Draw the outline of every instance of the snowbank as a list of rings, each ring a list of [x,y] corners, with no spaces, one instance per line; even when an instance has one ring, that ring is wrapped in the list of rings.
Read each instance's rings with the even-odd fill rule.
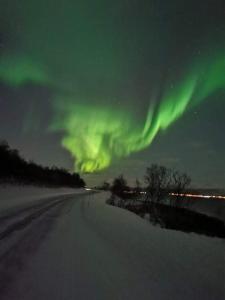
[[[25,204],[33,203],[35,201],[43,200],[43,199],[62,195],[82,193],[86,191],[83,189],[61,188],[51,188],[32,186],[12,185],[8,184],[6,185],[0,185],[0,214],[1,214],[6,210],[13,208],[16,208]]]
[[[34,252],[29,252],[30,247],[41,233],[42,226],[34,225],[18,246],[14,247],[7,268],[12,264],[11,271],[14,281],[3,299],[18,300],[37,300],[41,299],[68,300],[72,299],[87,300],[134,300],[138,299],[147,300],[187,300],[194,299],[215,300],[224,299],[224,241],[216,238],[209,238],[194,234],[189,234],[155,227],[129,211],[108,205],[104,201],[110,196],[106,193],[86,193],[86,195],[76,195],[60,215],[50,214],[51,218],[43,216],[40,224],[47,226],[50,221],[55,223]],[[8,278],[4,274],[3,278],[8,282]],[[20,230],[15,234],[21,234]],[[24,265],[22,269],[18,266]]]

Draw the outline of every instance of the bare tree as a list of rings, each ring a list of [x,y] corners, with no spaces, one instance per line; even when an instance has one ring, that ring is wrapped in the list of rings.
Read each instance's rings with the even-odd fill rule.
[[[185,196],[184,195],[185,191],[190,184],[191,182],[191,178],[185,173],[180,173],[177,171],[173,171],[172,174],[172,180],[171,191],[173,194],[173,196],[171,198],[171,204],[177,207],[180,206],[182,206],[183,202]]]
[[[163,166],[160,166],[156,164],[152,164],[151,167],[147,168],[145,178],[145,182],[147,183],[146,196],[146,201],[156,203],[160,203],[165,199],[170,200],[170,204],[177,207],[182,205],[185,202],[181,201],[184,199],[185,195],[184,196],[185,191],[191,182],[191,178],[185,173],[181,173],[177,171],[173,171]]]
[[[115,178],[112,184],[111,189],[112,193],[122,198],[123,198],[124,194],[125,191],[128,190],[127,182],[124,178],[123,175],[118,176],[120,177]]]
[[[146,201],[157,203],[161,202],[169,193],[171,181],[171,170],[163,166],[160,166],[156,164],[152,164],[148,169],[147,167],[145,178],[145,182],[147,183],[146,196]]]

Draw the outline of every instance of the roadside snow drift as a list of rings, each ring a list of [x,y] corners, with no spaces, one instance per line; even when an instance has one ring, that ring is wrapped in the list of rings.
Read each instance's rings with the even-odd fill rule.
[[[104,201],[109,197],[107,193],[86,193],[82,195],[72,195],[59,205],[48,210],[28,226],[14,233],[18,238],[16,243],[0,262],[4,266],[0,270],[0,280],[2,284],[1,299],[20,300],[69,300],[73,299],[88,300],[127,300],[144,299],[153,300],[188,300],[192,299],[219,300],[224,298],[224,240],[157,228],[129,211],[107,205]],[[6,245],[9,240],[5,240]]]

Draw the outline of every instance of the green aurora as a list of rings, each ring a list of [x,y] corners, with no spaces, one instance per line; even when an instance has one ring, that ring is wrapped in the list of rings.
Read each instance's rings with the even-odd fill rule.
[[[116,1],[113,5],[100,0],[96,6],[90,1],[64,1],[62,5],[57,6],[53,1],[43,0],[38,1],[30,0],[13,1],[3,0],[3,24],[10,37],[6,44],[6,52],[2,51],[0,59],[0,79],[6,84],[16,89],[31,84],[48,88],[53,93],[50,100],[53,116],[49,123],[49,130],[63,133],[62,146],[68,150],[74,159],[74,169],[83,172],[95,172],[107,168],[116,160],[147,148],[161,131],[165,130],[187,111],[220,90],[225,88],[225,69],[224,42],[221,43],[220,51],[215,47],[212,36],[205,36],[199,31],[202,40],[198,39],[201,50],[207,49],[208,53],[203,54],[204,59],[187,54],[182,46],[184,39],[183,29],[189,30],[188,22],[177,16],[177,12],[184,6],[178,1],[175,6],[168,7],[157,2],[155,12],[148,2],[137,9],[128,7],[125,1]],[[192,36],[193,40],[187,41],[188,47],[195,48],[195,40]],[[166,12],[162,24],[157,12],[163,14],[164,8]],[[145,92],[137,93],[140,81]],[[181,64],[175,58],[178,47]],[[136,80],[141,73],[141,80]],[[172,20],[176,20],[177,24],[173,24]],[[137,10],[139,15],[135,20]],[[194,31],[198,33],[198,27]]]
[[[110,107],[82,106],[74,104],[73,99],[63,99],[57,109],[58,113],[58,117],[55,121],[55,129],[62,130],[65,134],[62,144],[72,155],[75,159],[76,163],[75,167],[82,172],[93,172],[105,169],[117,158],[125,157],[134,152],[140,151],[149,146],[155,137],[161,130],[165,130],[183,114],[188,109],[192,106],[202,101],[218,90],[225,87],[225,59],[223,56],[218,62],[209,64],[192,72],[179,84],[166,90],[159,102],[154,106],[152,100],[145,120],[142,125],[138,125],[133,114],[129,114],[128,110]]]
[[[160,99],[151,99],[147,115],[142,124],[135,119],[135,115],[124,108],[110,106],[84,105],[79,104],[73,96],[62,95],[55,98],[53,104],[55,112],[55,116],[50,129],[64,132],[64,136],[62,142],[62,146],[68,150],[74,158],[75,162],[75,169],[81,172],[86,172],[90,173],[102,170],[110,166],[115,159],[125,157],[134,152],[140,151],[149,146],[155,137],[161,130],[165,130],[183,114],[189,108],[199,103],[221,88],[225,88],[225,58],[223,57],[215,61],[198,67],[194,67],[184,79],[175,86],[170,86],[165,90]],[[19,63],[9,64],[4,63],[0,64],[0,78],[9,84],[16,86],[24,84],[28,81],[39,83],[49,84],[54,80],[48,80],[48,76],[42,69],[28,61],[19,60]]]

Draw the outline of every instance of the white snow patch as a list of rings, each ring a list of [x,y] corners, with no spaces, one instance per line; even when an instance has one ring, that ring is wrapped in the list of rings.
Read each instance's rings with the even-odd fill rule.
[[[31,204],[35,201],[39,201],[44,199],[62,195],[67,195],[71,194],[84,193],[85,191],[84,189],[62,188],[50,188],[34,186],[24,185],[13,185],[7,184],[9,185],[0,185],[0,215],[9,209],[13,208],[17,208],[25,204]]]
[[[67,212],[57,219],[56,225],[27,266],[21,273],[7,299],[14,300],[37,300],[41,299],[68,300],[72,299],[87,300],[122,300],[126,299],[133,300],[137,299],[166,300],[187,300],[194,299],[215,300],[224,299],[224,241],[216,238],[210,238],[194,234],[188,234],[171,230],[167,230],[152,226],[145,220],[126,210],[105,204],[105,200],[109,197],[107,193],[96,193],[82,196],[76,195]]]

